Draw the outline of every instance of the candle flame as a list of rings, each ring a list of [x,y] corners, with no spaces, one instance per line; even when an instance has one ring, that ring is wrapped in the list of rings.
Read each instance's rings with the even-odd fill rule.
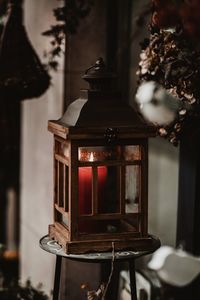
[[[79,148],[78,151],[78,158],[80,161],[82,157],[81,153],[81,150]]]
[[[91,152],[89,157],[89,161],[92,162],[94,161],[94,156],[93,152]]]

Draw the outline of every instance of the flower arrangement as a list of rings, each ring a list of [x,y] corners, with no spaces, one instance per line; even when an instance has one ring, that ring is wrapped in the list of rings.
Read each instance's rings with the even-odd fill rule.
[[[167,0],[169,1],[163,0],[152,0],[153,11],[152,18],[152,25],[161,28],[159,29],[172,27],[181,26],[184,32],[190,36],[196,39],[200,37],[200,0]]]
[[[139,76],[139,84],[146,81],[154,81],[163,86],[169,94],[173,96],[175,101],[180,101],[179,109],[177,111],[176,118],[170,123],[159,127],[159,134],[169,139],[176,146],[183,132],[183,126],[188,117],[194,113],[200,100],[200,90],[199,86],[200,80],[200,51],[198,47],[198,40],[200,37],[200,1],[196,0],[181,1],[179,0],[176,1],[152,0],[152,16],[150,26],[150,38],[143,43],[137,75]]]

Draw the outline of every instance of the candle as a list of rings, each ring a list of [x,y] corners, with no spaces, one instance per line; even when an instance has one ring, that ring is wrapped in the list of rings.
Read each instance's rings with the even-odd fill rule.
[[[79,189],[78,187],[79,195],[79,214],[81,215],[85,215],[92,214],[92,182],[93,180],[92,167],[81,167],[79,168],[78,177],[78,183]],[[98,206],[99,206],[102,200],[101,198],[105,189],[106,184],[107,172],[107,168],[104,166],[99,166],[97,169],[97,190]],[[95,226],[89,222],[84,221],[86,222],[81,222],[79,225],[79,230],[83,232],[90,232],[90,233],[95,230]]]
[[[107,171],[107,167],[103,166],[99,166],[98,169],[97,174],[98,172],[98,184],[97,193],[99,201],[98,202],[98,212],[100,212],[101,207],[104,202],[105,202],[106,194],[106,188],[108,172]]]
[[[79,190],[78,188],[79,194],[79,213],[80,215],[91,214],[92,212],[92,167],[81,167],[79,168],[78,179],[78,184]]]

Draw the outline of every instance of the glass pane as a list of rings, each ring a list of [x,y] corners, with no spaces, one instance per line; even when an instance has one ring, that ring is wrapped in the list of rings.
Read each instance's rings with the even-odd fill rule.
[[[84,234],[115,234],[130,232],[138,232],[138,216],[136,215],[137,216],[133,215],[131,220],[127,219],[121,220],[79,220],[79,224],[78,229],[79,229],[79,233]]]
[[[87,162],[100,161],[111,160],[115,160],[120,159],[121,155],[121,149],[119,146],[115,146],[113,147],[80,147],[78,153],[79,157],[79,161]]]
[[[68,195],[69,191],[69,187],[68,189],[69,183],[69,171],[68,166],[64,166],[65,168],[65,175],[64,186],[65,198],[64,202],[65,200],[64,205],[65,211],[68,212],[69,210],[69,202],[68,204],[69,199]]]
[[[88,233],[93,234],[98,233],[96,234],[103,233],[119,233],[120,231],[120,221],[118,220],[80,220],[79,223],[79,233],[83,233],[88,234]]]
[[[61,213],[59,212],[55,209],[54,208],[55,215],[54,213],[55,217],[55,222],[61,222],[62,217],[61,219]]]
[[[98,201],[98,212],[103,214],[110,213],[118,213],[120,205],[119,206],[120,194],[119,188],[120,186],[120,177],[119,168],[114,166],[108,166],[110,167],[101,166],[103,167],[98,167],[98,197],[97,195]]]
[[[69,158],[69,145],[65,143],[62,143],[61,146],[60,151],[61,153],[60,154],[67,158]]]
[[[131,165],[125,167],[125,201],[126,203],[125,208],[125,212],[128,213],[133,213],[138,212],[139,207],[140,191],[140,166],[136,165]]]
[[[141,146],[137,145],[128,145],[123,147],[123,157],[125,160],[132,161],[137,160],[141,160]]]
[[[62,223],[67,226],[68,226],[69,222],[68,218],[68,214],[64,213],[66,214],[63,214],[59,211],[55,209],[55,221],[61,223]]]
[[[64,202],[63,199],[64,198],[63,191],[64,193],[63,186],[63,181],[64,169],[64,165],[60,162],[59,161],[58,170],[58,205],[61,207],[63,207]]]
[[[69,223],[68,216],[67,214],[63,215],[62,216],[62,222],[64,225],[68,226]]]
[[[55,167],[54,180],[54,202],[58,204],[58,173],[59,163],[56,159],[54,162]]]
[[[122,223],[122,227],[124,232],[139,232],[139,216],[137,215],[127,215],[125,219],[120,223]]]
[[[86,214],[91,214],[92,212],[92,167],[80,167],[78,171],[78,184],[79,210],[79,214],[83,215]]]
[[[69,147],[68,143],[64,142],[55,141],[55,150],[56,154],[58,154],[66,158],[69,158]]]

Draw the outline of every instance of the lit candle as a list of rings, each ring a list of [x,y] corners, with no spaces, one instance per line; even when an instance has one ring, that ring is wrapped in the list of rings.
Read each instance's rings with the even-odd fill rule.
[[[99,166],[98,169],[97,173],[98,175],[98,184],[97,193],[99,201],[98,203],[99,205],[99,210],[102,203],[103,203],[105,199],[106,188],[107,174],[108,176],[107,171],[107,167],[103,166]]]
[[[79,203],[79,214],[82,215],[88,215],[92,214],[92,198],[93,172],[92,167],[88,166],[89,167],[79,167],[78,176],[78,181]],[[102,200],[101,198],[104,193],[106,184],[107,172],[107,168],[104,166],[101,166],[97,167],[97,190],[98,206],[99,206]],[[95,224],[88,222],[84,221],[79,224],[79,230],[82,232],[87,232],[91,233],[94,229],[97,226],[92,226]],[[87,161],[94,161],[94,156],[92,152],[91,152]]]
[[[82,215],[87,214],[91,214],[92,212],[92,167],[81,167],[80,166],[78,175],[79,181],[79,213]],[[107,172],[107,168],[104,166],[99,166],[98,168],[97,177],[97,181],[98,187],[97,192],[98,202],[100,205],[101,201],[101,198],[104,193],[106,184]]]
[[[92,167],[80,167],[78,176],[79,180],[78,184],[79,188],[78,190],[79,192],[79,214],[82,215],[87,214],[91,214],[92,212]]]

